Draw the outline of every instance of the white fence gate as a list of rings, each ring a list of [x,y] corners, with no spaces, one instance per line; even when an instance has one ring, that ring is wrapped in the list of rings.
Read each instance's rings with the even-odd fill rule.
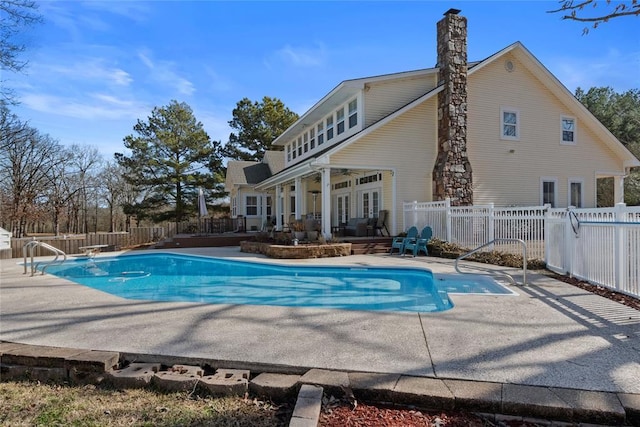
[[[419,229],[428,225],[433,228],[433,237],[472,249],[498,238],[520,239],[526,242],[529,259],[543,259],[550,270],[561,274],[565,274],[633,296],[640,297],[640,207],[628,207],[623,203],[611,208],[577,209],[552,209],[548,206],[518,207],[503,207],[497,208],[493,205],[454,207],[446,200],[442,202],[414,202],[404,203],[404,224],[408,227],[414,225]],[[485,249],[517,254],[522,254],[522,248],[516,243],[497,243]]]

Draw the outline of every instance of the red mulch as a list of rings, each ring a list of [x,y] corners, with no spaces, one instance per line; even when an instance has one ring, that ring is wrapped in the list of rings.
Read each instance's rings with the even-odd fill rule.
[[[640,311],[640,299],[616,292],[610,289],[600,286],[581,281],[579,279],[568,277],[569,276],[554,275],[553,277],[556,279],[580,288],[590,292],[604,297],[617,302],[633,308]]]
[[[389,408],[357,404],[355,409],[349,403],[342,401],[340,403],[324,404],[318,426],[323,427],[447,427],[487,427],[497,425],[471,413],[457,412],[428,412],[416,410]],[[501,421],[500,425],[508,427],[538,427],[538,424],[522,421],[510,420],[508,421]]]

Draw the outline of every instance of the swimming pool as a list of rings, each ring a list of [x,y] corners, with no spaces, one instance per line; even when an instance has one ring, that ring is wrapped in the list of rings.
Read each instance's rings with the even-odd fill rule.
[[[447,292],[507,294],[512,292],[486,276],[441,275],[435,278],[430,270],[415,268],[307,266],[287,266],[176,254],[160,253],[75,260],[46,268],[46,272],[123,298],[139,300],[175,301],[222,304],[263,305],[310,307],[403,312],[431,312],[448,310],[454,306]]]

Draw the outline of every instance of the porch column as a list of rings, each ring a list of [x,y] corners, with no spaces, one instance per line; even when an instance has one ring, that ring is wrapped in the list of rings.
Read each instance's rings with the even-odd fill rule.
[[[614,176],[614,205],[619,203],[623,203],[624,201],[624,176]]]
[[[322,233],[326,239],[331,237],[331,196],[330,167],[325,168],[321,169],[321,215]]]
[[[275,198],[274,202],[275,206],[276,224],[276,230],[282,230],[282,193],[282,185],[276,185],[275,194]]]
[[[301,185],[302,182],[300,177],[296,177],[294,181],[295,185],[295,215],[296,219],[301,219],[302,201],[301,199],[303,196]]]
[[[300,213],[301,218],[306,219],[306,214],[308,213],[307,194],[307,189],[308,187],[307,180],[303,181],[301,181],[301,190],[300,188],[301,201],[300,205],[301,207]]]

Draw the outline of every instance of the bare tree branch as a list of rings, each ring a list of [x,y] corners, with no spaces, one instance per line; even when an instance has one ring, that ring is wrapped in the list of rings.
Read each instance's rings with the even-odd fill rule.
[[[586,0],[576,3],[575,0],[559,0],[560,6],[558,9],[547,11],[547,13],[565,13],[560,19],[593,23],[593,28],[597,28],[600,23],[608,22],[611,19],[626,16],[640,16],[640,5],[637,0],[623,1],[618,1],[614,2],[615,7],[603,10],[599,9],[597,13],[593,16],[588,16],[586,12],[586,6],[592,6],[591,10],[594,10],[600,6],[596,0]],[[606,0],[605,8],[612,5],[612,0]],[[584,33],[588,33],[589,30],[585,28]]]

